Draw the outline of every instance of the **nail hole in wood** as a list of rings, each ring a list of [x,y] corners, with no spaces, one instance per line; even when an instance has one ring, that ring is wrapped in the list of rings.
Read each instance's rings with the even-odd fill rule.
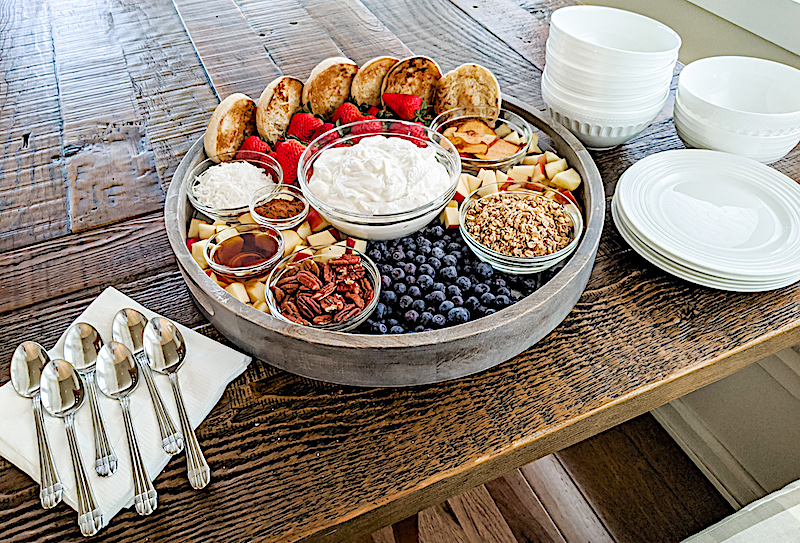
[[[26,134],[24,134],[22,140],[23,138],[22,147],[24,148],[28,148],[29,141],[30,137],[30,133]]]

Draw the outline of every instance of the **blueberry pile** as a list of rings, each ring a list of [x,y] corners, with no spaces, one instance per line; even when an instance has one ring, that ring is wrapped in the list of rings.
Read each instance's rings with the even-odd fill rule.
[[[466,245],[457,230],[444,230],[436,221],[420,232],[396,240],[372,242],[368,245],[367,254],[377,265],[381,273],[381,289],[379,302],[371,316],[356,332],[370,334],[397,334],[426,331],[458,325],[492,314],[531,294],[556,273],[560,266],[538,274],[524,275],[507,274],[496,270],[489,264],[478,260]]]

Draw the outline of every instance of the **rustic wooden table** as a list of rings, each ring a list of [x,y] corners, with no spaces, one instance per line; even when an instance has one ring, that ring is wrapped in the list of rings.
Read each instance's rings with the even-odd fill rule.
[[[191,302],[166,240],[162,210],[165,189],[184,152],[202,133],[218,98],[239,90],[257,98],[266,83],[279,73],[305,78],[320,59],[341,54],[361,63],[379,54],[407,55],[410,51],[435,57],[445,71],[470,60],[496,72],[505,93],[543,109],[539,86],[550,12],[569,0],[514,2],[506,0],[95,0],[89,1],[1,0],[0,13],[0,360],[7,360],[20,340],[35,339],[49,347],[74,317],[106,286],[112,285],[165,316],[214,334]],[[800,285],[764,294],[732,294],[700,287],[663,274],[631,251],[608,219],[592,276],[583,297],[562,325],[529,351],[482,374],[440,385],[394,390],[368,390],[329,385],[292,376],[257,360],[230,387],[198,432],[212,470],[212,484],[202,493],[189,489],[183,458],[172,461],[155,482],[161,506],[146,520],[124,510],[104,531],[101,539],[140,541],[346,541],[403,518],[460,491],[617,424],[725,376],[763,356],[800,341]],[[3,541],[81,541],[73,513],[63,505],[47,513],[39,507],[37,485],[0,458],[0,523]],[[671,103],[642,135],[616,150],[594,154],[610,197],[620,173],[642,157],[662,150],[682,148],[670,118]],[[773,166],[796,179],[800,177],[800,149]],[[8,380],[8,365],[0,363],[0,383]]]

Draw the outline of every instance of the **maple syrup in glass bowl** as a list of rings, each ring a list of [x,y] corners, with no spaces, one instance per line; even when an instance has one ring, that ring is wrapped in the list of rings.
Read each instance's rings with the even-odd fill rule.
[[[205,251],[205,258],[211,268],[215,273],[231,279],[244,280],[265,276],[284,255],[284,239],[278,230],[267,226],[248,224],[240,224],[228,228],[217,233],[206,242]]]

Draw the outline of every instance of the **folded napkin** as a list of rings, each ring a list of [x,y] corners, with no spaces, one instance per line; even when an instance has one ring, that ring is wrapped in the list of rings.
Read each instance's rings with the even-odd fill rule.
[[[187,358],[178,373],[189,418],[193,427],[197,427],[220,399],[227,385],[245,370],[252,358],[178,324],[187,346]],[[98,391],[98,397],[105,420],[110,442],[119,459],[118,469],[111,477],[97,476],[94,469],[95,456],[91,415],[87,400],[74,417],[83,463],[106,523],[123,508],[132,506],[134,493],[130,455],[126,440],[122,412],[118,402],[108,398]],[[0,455],[40,482],[37,440],[31,400],[18,396],[9,381],[0,388]],[[131,410],[142,456],[149,475],[153,480],[164,469],[171,457],[162,450],[159,428],[147,387],[142,379],[130,398]],[[149,319],[157,315],[113,288],[106,288],[75,321],[86,322],[96,327],[105,342],[112,341],[112,318],[119,310],[127,307],[137,309]],[[63,420],[45,415],[45,422],[59,476],[65,486],[64,501],[77,511],[76,485]],[[154,379],[175,425],[179,429],[178,413],[168,377],[154,373]],[[66,331],[48,353],[51,358],[61,357]]]

